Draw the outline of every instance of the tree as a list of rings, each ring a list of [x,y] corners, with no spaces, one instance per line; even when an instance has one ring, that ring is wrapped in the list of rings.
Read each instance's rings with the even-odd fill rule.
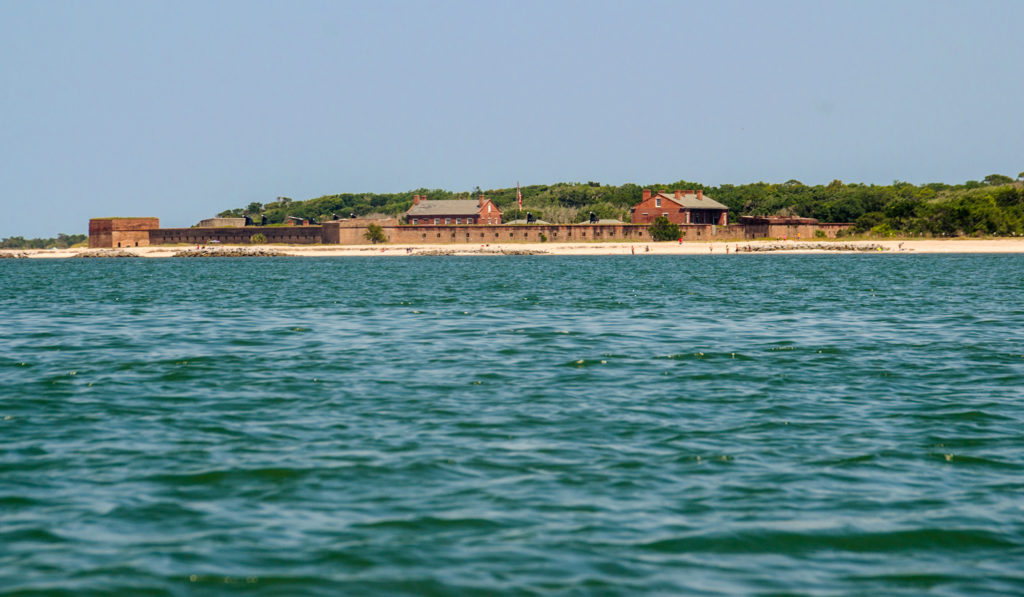
[[[652,237],[656,241],[670,241],[680,238],[680,231],[678,226],[670,222],[666,216],[663,215],[656,218],[649,227],[648,230]]]
[[[1012,183],[1013,179],[1008,176],[1003,175],[994,173],[987,176],[983,179],[984,183],[990,186],[996,186],[1008,184]]]
[[[382,227],[376,224],[370,224],[367,228],[367,230],[364,236],[369,241],[374,244],[387,242],[387,240]]]

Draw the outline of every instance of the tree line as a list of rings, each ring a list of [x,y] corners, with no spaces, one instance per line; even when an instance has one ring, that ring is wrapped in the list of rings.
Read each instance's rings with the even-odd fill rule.
[[[783,215],[815,218],[823,222],[854,222],[856,232],[882,236],[901,235],[951,236],[962,235],[983,235],[1006,236],[1024,234],[1024,171],[1015,178],[994,173],[979,181],[972,180],[959,184],[929,183],[916,185],[902,180],[886,185],[846,183],[836,179],[825,185],[806,185],[797,180],[775,183],[761,182],[737,185],[708,186],[697,182],[682,180],[669,183],[605,185],[595,182],[575,182],[522,186],[523,210],[517,211],[517,187],[459,192],[436,189],[417,189],[394,194],[350,193],[327,195],[302,201],[280,196],[268,204],[254,202],[245,207],[222,211],[219,217],[240,217],[248,215],[258,222],[266,215],[268,224],[281,224],[289,217],[307,218],[320,222],[338,217],[377,215],[398,217],[412,207],[413,195],[427,196],[429,200],[452,199],[475,199],[478,194],[484,194],[502,209],[506,223],[531,212],[537,219],[554,223],[580,223],[588,220],[592,211],[598,218],[629,221],[631,207],[640,201],[643,188],[668,192],[678,189],[702,189],[705,195],[727,206],[732,221],[743,215]]]
[[[10,237],[0,240],[0,248],[5,249],[45,249],[54,248],[63,249],[87,241],[87,235],[83,234],[74,234],[68,235],[60,232],[56,238],[33,238],[27,239],[20,236]]]

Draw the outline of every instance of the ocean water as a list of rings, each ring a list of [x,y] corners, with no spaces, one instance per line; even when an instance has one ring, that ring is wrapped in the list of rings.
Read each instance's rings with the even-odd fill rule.
[[[697,594],[930,595],[1024,594],[1024,256],[824,255],[644,256],[615,257],[465,257],[159,260],[3,260],[0,266],[0,594],[567,595]]]

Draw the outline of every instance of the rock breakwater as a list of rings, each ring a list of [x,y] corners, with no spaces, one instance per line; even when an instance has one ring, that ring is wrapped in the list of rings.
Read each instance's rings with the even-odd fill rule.
[[[76,254],[72,257],[79,258],[135,258],[139,256],[128,251],[120,250],[100,250],[98,251],[90,251]]]
[[[774,243],[772,244],[750,245],[737,245],[737,252],[767,252],[790,251],[828,251],[851,252],[876,252],[888,250],[880,244],[831,243]]]
[[[547,251],[540,250],[518,249],[481,249],[477,250],[455,249],[451,250],[445,249],[432,249],[428,250],[413,250],[409,255],[424,256],[460,256],[483,255],[539,255],[548,254]]]
[[[273,249],[261,248],[202,248],[200,249],[190,249],[177,252],[172,255],[172,257],[186,257],[190,258],[213,257],[274,257],[287,256],[287,254]]]

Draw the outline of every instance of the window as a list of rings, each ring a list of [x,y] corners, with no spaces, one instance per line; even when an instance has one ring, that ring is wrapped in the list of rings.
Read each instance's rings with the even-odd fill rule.
[[[445,223],[446,225],[450,225],[451,223],[451,218],[445,218]]]
[[[661,207],[661,198],[659,197],[655,199],[656,205],[656,207]]]
[[[413,225],[417,225],[418,223],[418,219],[413,218],[411,222]]]
[[[440,223],[440,219],[438,218],[434,218],[434,225],[438,225]]]
[[[474,219],[472,218],[467,218],[466,220],[466,224],[472,224],[474,223]]]
[[[456,217],[455,222],[457,225],[461,224],[461,218],[457,218]]]

